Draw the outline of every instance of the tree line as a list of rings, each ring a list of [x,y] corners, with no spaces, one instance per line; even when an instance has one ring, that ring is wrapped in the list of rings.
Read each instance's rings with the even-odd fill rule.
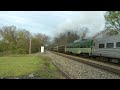
[[[82,27],[81,29],[80,27],[80,30],[69,29],[63,31],[65,32],[62,32],[55,36],[51,42],[49,42],[49,44],[48,48],[54,47],[55,46],[66,45],[74,42],[75,40],[84,39],[88,38],[87,34],[89,33],[89,29],[86,27]]]
[[[29,52],[29,48],[30,40],[31,38],[31,53],[35,53],[39,51],[40,51],[40,47],[43,45],[44,45],[49,41],[49,37],[47,35],[39,33],[35,34],[30,33],[28,30],[24,29],[18,28],[12,25],[13,26],[4,26],[1,28],[0,29],[0,52],[8,52],[20,54],[28,54]]]

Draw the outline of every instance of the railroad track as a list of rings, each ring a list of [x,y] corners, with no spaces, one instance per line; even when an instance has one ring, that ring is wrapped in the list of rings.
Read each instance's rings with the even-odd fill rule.
[[[63,72],[54,62],[50,59],[52,63],[58,70],[66,79],[71,79],[68,75]]]
[[[52,53],[65,57],[78,62],[89,65],[93,67],[97,68],[108,71],[115,74],[120,75],[120,67],[118,66],[113,65],[104,63],[102,62],[94,61],[83,58],[74,56],[68,55],[61,53],[51,51]]]

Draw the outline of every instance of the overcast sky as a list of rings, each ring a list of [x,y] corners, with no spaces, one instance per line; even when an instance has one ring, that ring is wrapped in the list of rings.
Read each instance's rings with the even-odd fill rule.
[[[88,26],[90,30],[90,34],[93,34],[102,30],[103,30],[105,22],[104,17],[104,15],[105,11],[0,11],[0,27],[1,27],[5,25],[11,26],[9,25],[15,25],[16,27],[26,29],[33,33],[43,33],[51,36],[57,34],[55,33],[61,32],[67,28],[76,28],[80,26],[80,27],[84,26]]]

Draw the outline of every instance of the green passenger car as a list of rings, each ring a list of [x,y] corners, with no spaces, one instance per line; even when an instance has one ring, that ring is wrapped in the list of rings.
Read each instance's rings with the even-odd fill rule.
[[[89,54],[90,56],[91,52],[91,49],[93,41],[94,40],[88,39],[82,39],[84,40],[80,40],[76,42],[69,44],[66,46],[66,52],[69,53],[82,54]]]

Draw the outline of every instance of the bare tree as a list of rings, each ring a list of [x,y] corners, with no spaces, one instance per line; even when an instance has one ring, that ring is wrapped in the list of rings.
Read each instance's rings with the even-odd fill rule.
[[[65,45],[69,43],[71,43],[76,40],[80,38],[78,33],[76,32],[78,31],[69,30],[68,31],[61,33],[56,37],[54,39],[54,44],[59,45]]]
[[[85,39],[86,38],[89,31],[90,30],[86,27],[82,28],[80,28],[80,39]]]

